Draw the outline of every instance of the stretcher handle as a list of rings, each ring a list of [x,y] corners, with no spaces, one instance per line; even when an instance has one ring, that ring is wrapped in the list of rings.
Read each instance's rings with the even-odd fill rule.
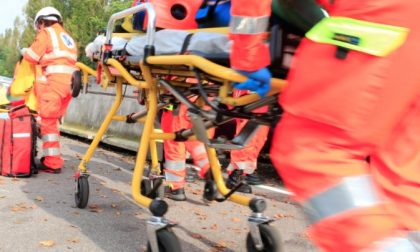
[[[152,46],[154,43],[155,34],[155,30],[156,24],[155,26],[156,18],[156,13],[151,3],[143,3],[130,8],[113,14],[110,18],[108,22],[106,34],[106,44],[112,45],[111,44],[112,35],[116,19],[117,20],[132,15],[141,11],[146,10],[146,11],[148,18],[146,35],[147,43],[146,45],[148,45]]]
[[[204,58],[200,56],[194,55],[166,55],[164,56],[149,56],[147,59],[148,64],[155,65],[184,65],[197,68],[206,73],[223,79],[232,82],[242,82],[247,80],[247,77],[239,73],[233,69],[219,65]],[[286,81],[281,79],[275,78],[271,78],[271,87],[280,90],[286,85]]]

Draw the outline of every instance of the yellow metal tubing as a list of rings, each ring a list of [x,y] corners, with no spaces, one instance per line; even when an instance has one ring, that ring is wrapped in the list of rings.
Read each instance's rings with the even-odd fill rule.
[[[137,154],[135,166],[132,178],[132,194],[135,201],[141,205],[148,208],[153,200],[141,194],[141,180],[143,175],[150,139],[151,141],[151,135],[154,129],[154,121],[158,110],[158,106],[157,95],[157,89],[155,81],[152,77],[149,67],[146,66],[142,63],[140,63],[140,67],[144,78],[148,85],[146,85],[150,88],[146,90],[147,94],[148,110],[145,121]]]
[[[185,65],[193,67],[197,67],[206,73],[220,78],[232,82],[244,82],[247,78],[236,71],[230,68],[219,65],[208,60],[202,57],[195,55],[170,55],[168,56],[149,56],[147,59],[147,63],[155,65]],[[284,80],[276,78],[271,78],[271,86],[274,88],[283,88],[284,84]]]
[[[117,121],[121,121],[125,122],[127,120],[127,116],[123,115],[114,115],[112,119],[113,120]],[[143,123],[145,121],[145,117],[140,117],[142,118],[138,118],[136,122]]]
[[[216,149],[207,147],[207,152],[209,159],[211,171],[213,175],[214,180],[216,183],[218,189],[221,194],[224,195],[228,194],[230,190],[227,188],[223,179],[222,173],[219,161],[217,157]],[[234,202],[245,206],[249,206],[249,205],[251,198],[242,195],[236,194],[232,194],[229,198],[229,200]]]
[[[109,59],[105,62],[109,65],[113,67],[118,70],[121,75],[129,84],[138,88],[147,88],[149,87],[147,83],[147,80],[146,82],[135,79],[124,67],[120,62],[114,59]]]
[[[84,72],[85,72],[96,77],[97,76],[97,72],[98,71],[94,70],[88,66],[80,62],[78,62],[76,63],[76,67],[77,67]]]
[[[158,156],[156,141],[154,140],[150,140],[150,151],[151,161],[150,170],[154,172],[155,172],[156,175],[160,175],[161,172],[160,172]]]
[[[117,112],[121,104],[122,100],[122,79],[118,77],[116,87],[116,94],[114,102],[112,106],[104,120],[101,125],[93,140],[81,161],[79,165],[79,169],[81,172],[86,173],[87,171],[87,164],[91,158],[96,148],[101,140],[109,125],[113,119],[114,116]]]
[[[152,132],[150,138],[156,140],[174,140],[175,138],[175,133],[160,133]],[[189,141],[193,140],[197,140],[196,136],[195,135],[188,138]]]

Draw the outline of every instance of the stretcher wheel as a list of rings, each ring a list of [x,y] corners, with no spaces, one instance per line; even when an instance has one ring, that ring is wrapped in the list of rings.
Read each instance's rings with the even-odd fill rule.
[[[204,191],[203,196],[206,200],[211,201],[215,200],[217,196],[218,192],[218,190],[215,182],[211,180],[207,181],[206,181],[204,188]]]
[[[89,197],[89,185],[87,177],[82,175],[82,176],[79,177],[76,182],[78,184],[76,185],[75,198],[76,206],[79,208],[84,208],[87,206]]]
[[[259,224],[259,229],[264,247],[262,250],[260,250],[256,248],[253,240],[250,233],[248,233],[247,240],[246,239],[247,247],[247,251],[250,252],[264,251],[267,252],[280,252],[282,251],[281,246],[281,239],[279,234],[277,230],[272,226],[267,225],[269,224],[261,224],[260,226]]]
[[[167,228],[163,228],[165,229],[158,230],[157,233],[157,238],[158,242],[159,252],[181,252],[181,246],[178,239],[171,229]],[[148,247],[147,251],[150,252],[152,251],[149,241],[148,243]]]
[[[164,187],[161,179],[156,179],[152,180],[148,179],[143,179],[141,182],[141,193],[146,196],[152,199],[159,198],[163,198],[164,194]],[[158,188],[153,192],[152,191],[155,186],[156,186],[160,187]]]
[[[82,78],[81,71],[74,71],[72,75],[71,87],[72,93],[72,97],[78,97],[79,94],[82,87]]]

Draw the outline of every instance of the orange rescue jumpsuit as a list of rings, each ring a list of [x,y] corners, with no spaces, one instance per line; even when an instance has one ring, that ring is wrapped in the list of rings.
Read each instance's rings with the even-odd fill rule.
[[[198,141],[192,141],[180,142],[172,140],[164,140],[164,145],[165,165],[164,163],[166,182],[173,191],[184,187],[185,183],[186,169],[186,150],[190,153],[195,165],[200,168],[199,176],[204,177],[210,166],[206,150],[204,144]],[[191,128],[191,123],[189,118],[187,115],[187,106],[181,104],[173,111],[164,111],[161,120],[161,125],[163,132],[168,133],[175,132],[179,130]]]
[[[295,199],[302,204],[311,221],[310,236],[323,251],[419,251],[420,210],[420,72],[418,68],[420,36],[420,0],[336,0],[326,1],[331,16],[342,16],[382,24],[404,27],[410,29],[407,39],[403,45],[386,57],[378,57],[351,50],[343,60],[335,57],[337,46],[322,44],[304,39],[297,50],[288,79],[288,87],[280,98],[285,113],[275,131],[271,153],[272,160],[287,187],[295,193]]]
[[[32,63],[41,65],[42,73],[38,76],[35,85],[35,92],[38,102],[38,114],[41,119],[41,135],[43,142],[42,146],[43,150],[44,159],[43,163],[50,168],[55,169],[62,168],[64,162],[61,156],[59,140],[58,119],[63,116],[71,99],[71,92],[70,88],[72,73],[76,70],[75,65],[77,58],[77,52],[76,43],[63,28],[60,24],[57,23],[49,27],[45,28],[38,32],[34,41],[30,47],[24,53],[23,57]]]

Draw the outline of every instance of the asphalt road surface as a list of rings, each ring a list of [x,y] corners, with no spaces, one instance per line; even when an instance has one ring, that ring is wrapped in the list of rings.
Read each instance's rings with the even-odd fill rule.
[[[146,251],[147,240],[146,235],[146,223],[150,215],[148,210],[137,205],[131,198],[131,177],[135,157],[131,154],[98,148],[88,167],[91,173],[89,178],[90,190],[89,204],[86,209],[75,208],[74,197],[74,184],[73,174],[88,145],[73,139],[62,138],[62,150],[66,163],[62,173],[58,174],[39,173],[37,176],[27,179],[0,177],[0,251],[93,251],[131,251],[135,252]],[[203,182],[198,180],[187,185],[186,190],[188,200],[184,202],[167,201],[170,207],[166,218],[179,224],[173,229],[180,240],[183,251],[245,251],[245,241],[248,231],[247,218],[250,213],[249,209],[231,202],[213,203],[207,204],[202,201]],[[266,187],[260,188],[254,187],[254,193],[267,200],[268,208],[265,214],[277,220],[273,224],[281,233],[285,252],[309,252],[316,251],[305,235],[306,222],[299,207],[284,194],[277,180],[266,177]]]

